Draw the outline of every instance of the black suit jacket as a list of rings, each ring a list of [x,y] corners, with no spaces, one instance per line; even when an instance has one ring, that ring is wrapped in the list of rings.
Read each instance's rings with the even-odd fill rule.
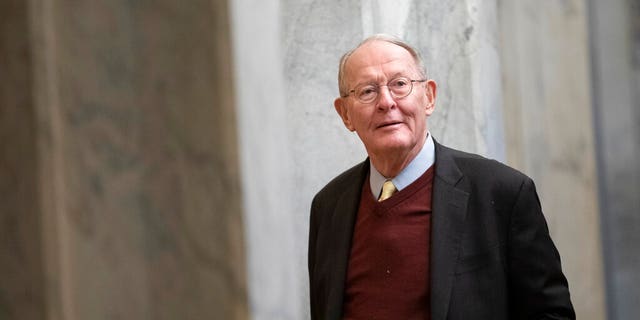
[[[435,142],[435,175],[433,184],[430,269],[432,320],[457,319],[575,319],[566,279],[561,270],[560,257],[551,239],[532,180],[519,172],[495,161],[445,147]],[[308,261],[310,283],[311,319],[342,319],[346,275],[352,237],[361,191],[369,170],[369,161],[365,160],[332,180],[314,197],[311,208]]]

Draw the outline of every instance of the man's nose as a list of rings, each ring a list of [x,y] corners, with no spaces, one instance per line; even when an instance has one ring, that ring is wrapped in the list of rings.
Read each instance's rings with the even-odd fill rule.
[[[382,86],[379,88],[378,107],[379,109],[383,110],[387,109],[392,108],[395,106],[396,102],[392,95],[390,90],[389,90],[388,86]]]

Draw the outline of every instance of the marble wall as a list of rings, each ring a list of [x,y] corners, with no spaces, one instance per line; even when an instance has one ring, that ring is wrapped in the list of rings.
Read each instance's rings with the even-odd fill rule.
[[[333,177],[367,156],[356,135],[347,131],[334,110],[339,56],[373,33],[384,32],[405,38],[422,52],[430,76],[439,83],[435,112],[427,124],[436,139],[448,145],[487,156],[515,166],[535,179],[554,240],[559,248],[579,319],[627,319],[638,315],[637,237],[639,136],[638,7],[628,1],[567,0],[544,3],[532,1],[427,0],[277,1],[240,0],[142,1],[8,0],[0,4],[0,66],[0,273],[9,277],[0,282],[0,319],[303,319],[308,317],[307,242],[309,205],[314,194]],[[605,240],[600,248],[600,226]]]

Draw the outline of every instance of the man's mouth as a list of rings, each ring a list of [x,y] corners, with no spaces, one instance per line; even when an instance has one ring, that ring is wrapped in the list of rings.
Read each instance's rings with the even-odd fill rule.
[[[403,122],[397,121],[389,121],[391,122],[386,122],[379,125],[378,126],[377,128],[379,129],[380,128],[390,127],[392,126],[401,124]]]

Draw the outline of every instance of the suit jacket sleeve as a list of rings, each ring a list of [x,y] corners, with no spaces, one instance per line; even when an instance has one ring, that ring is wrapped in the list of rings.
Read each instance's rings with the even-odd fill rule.
[[[570,299],[567,281],[562,272],[559,254],[550,237],[548,227],[544,218],[534,184],[531,179],[526,178],[522,184],[511,213],[509,227],[508,256],[510,304],[510,314],[513,319],[576,319]]]
[[[310,287],[310,310],[311,318],[315,319],[320,312],[319,307],[317,301],[318,299],[316,290],[313,290],[313,286],[315,282],[314,271],[315,266],[316,246],[316,242],[318,226],[318,219],[319,211],[318,207],[319,205],[319,201],[316,196],[312,202],[310,216],[310,227],[309,231],[308,252],[308,268]]]

